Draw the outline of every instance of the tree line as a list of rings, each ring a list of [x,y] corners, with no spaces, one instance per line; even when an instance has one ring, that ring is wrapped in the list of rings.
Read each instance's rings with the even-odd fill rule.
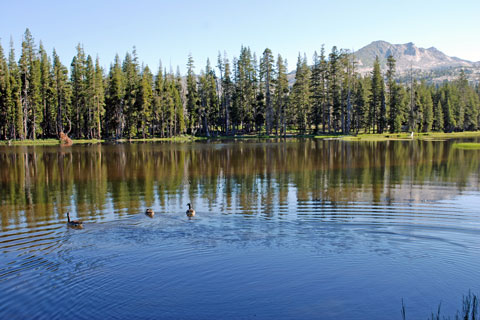
[[[360,132],[375,133],[410,131],[420,132],[478,130],[480,121],[480,88],[469,83],[463,71],[457,80],[435,85],[413,79],[413,74],[405,84],[397,82],[395,60],[391,55],[387,62],[387,71],[382,74],[377,56],[371,74],[361,75],[356,70],[356,61],[353,53],[333,47],[328,57],[322,45],[319,55],[316,51],[309,66],[306,55],[298,55],[294,80],[287,72],[287,61],[267,48],[259,57],[247,47],[242,46],[239,55],[230,62],[226,54],[218,55],[215,68],[208,59],[205,68],[196,73],[193,57],[188,56],[186,76],[166,70],[161,65],[154,75],[147,65],[141,64],[135,50],[126,54],[122,61],[117,54],[107,73],[101,66],[98,57],[94,59],[79,45],[69,67],[64,65],[55,51],[49,57],[41,42],[37,46],[28,28],[23,36],[20,56],[17,62],[12,41],[7,59],[0,44],[0,139],[32,139],[57,137],[62,131],[77,139],[171,137],[186,134],[209,136],[257,133],[272,135],[285,135],[292,132],[303,134],[330,133],[355,134]]]

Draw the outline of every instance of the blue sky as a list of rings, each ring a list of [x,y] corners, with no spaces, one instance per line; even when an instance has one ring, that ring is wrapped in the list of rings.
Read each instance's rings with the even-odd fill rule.
[[[30,29],[37,43],[40,39],[50,54],[54,46],[65,65],[69,65],[74,54],[76,44],[82,43],[87,54],[98,55],[103,65],[108,67],[117,52],[121,58],[135,46],[140,59],[156,72],[160,58],[167,69],[171,66],[175,71],[178,64],[183,74],[189,52],[193,55],[197,71],[204,67],[208,56],[215,66],[218,53],[226,51],[230,59],[238,54],[242,44],[248,46],[259,55],[267,46],[276,54],[280,53],[289,63],[289,69],[293,70],[299,52],[306,53],[308,58],[324,44],[328,53],[333,45],[356,50],[375,40],[383,40],[393,43],[413,42],[418,46],[427,48],[433,46],[447,54],[474,61],[480,61],[480,1],[383,0],[337,1],[276,0],[256,1],[206,1],[156,1],[150,0],[125,1],[121,0],[111,1],[92,0],[74,1],[24,1],[0,0],[0,37],[4,51],[8,51],[10,35],[13,39],[18,59],[22,37],[26,27]]]

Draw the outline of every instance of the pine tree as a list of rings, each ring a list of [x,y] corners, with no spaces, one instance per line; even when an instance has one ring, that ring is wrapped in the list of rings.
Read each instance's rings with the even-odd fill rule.
[[[434,109],[434,115],[433,126],[433,130],[439,132],[443,130],[444,128],[444,121],[443,108],[441,100],[439,100],[436,105]]]
[[[195,128],[198,122],[198,103],[199,103],[197,91],[197,84],[196,77],[194,71],[194,60],[190,54],[188,58],[187,69],[187,98],[186,107],[188,115],[188,119],[187,124],[190,134],[195,134],[196,130]]]
[[[72,110],[69,119],[72,120],[73,133],[76,138],[80,138],[85,137],[87,132],[86,125],[88,122],[86,106],[87,106],[86,99],[86,62],[84,50],[82,46],[79,43],[76,48],[77,50],[77,54],[73,59],[71,65],[71,74],[72,96]]]
[[[257,104],[257,77],[255,65],[255,59],[252,55],[250,48],[242,46],[239,58],[236,62],[235,75],[235,84],[236,84],[234,108],[237,116],[233,118],[237,121],[237,125],[242,125],[244,130],[247,132],[251,131],[255,116],[255,112],[254,108]]]
[[[353,54],[350,54],[347,50],[347,52],[342,53],[341,57],[342,67],[344,71],[342,73],[343,78],[342,91],[342,117],[341,115],[342,132],[346,134],[350,134],[352,124],[353,114],[353,93],[355,89],[356,81],[356,75],[355,66],[356,62]]]
[[[3,48],[0,43],[0,138],[7,139],[8,134],[9,122],[8,112],[9,110],[9,100],[10,92],[8,67],[7,62],[4,55]]]
[[[420,102],[422,105],[423,114],[422,125],[422,130],[423,132],[427,132],[431,131],[434,117],[433,110],[433,104],[432,95],[429,88],[426,87],[425,83],[422,83],[422,89],[421,93]]]
[[[138,103],[138,125],[141,132],[143,138],[146,138],[148,131],[148,127],[151,121],[152,110],[153,90],[153,76],[150,71],[147,65],[143,70],[142,74],[142,78],[137,99]]]
[[[70,88],[68,82],[68,70],[61,62],[55,50],[53,50],[53,92],[54,100],[56,100],[56,134],[58,135],[62,132],[64,132],[64,125],[66,121],[69,123],[69,129],[66,135],[70,132],[71,126],[71,121],[68,115],[70,112],[69,108],[70,104]]]
[[[392,99],[390,109],[390,119],[389,117],[390,125],[390,132],[394,133],[402,131],[402,127],[405,122],[407,118],[406,109],[407,103],[406,98],[407,100],[407,94],[404,87],[393,83],[391,95]]]
[[[297,62],[297,68],[295,76],[295,82],[292,88],[291,102],[294,110],[295,116],[295,121],[301,133],[305,133],[308,129],[309,125],[309,121],[308,117],[310,113],[310,68],[308,67],[306,57],[302,58],[300,54],[299,54]]]
[[[340,58],[341,58],[336,46],[335,45],[329,55],[328,72],[328,89],[329,101],[330,109],[328,113],[328,122],[329,132],[333,126],[334,132],[338,132],[341,127],[342,110],[341,95],[341,89]]]
[[[396,71],[396,61],[391,54],[387,60],[387,72],[386,72],[388,96],[387,101],[389,111],[388,124],[391,133],[398,132],[401,130],[402,114],[401,116],[400,111],[399,104],[400,100],[398,96],[396,96],[399,92],[397,85],[394,79]]]
[[[385,129],[386,131],[387,125],[387,109],[386,104],[385,89],[383,81],[382,81],[381,85],[380,106],[379,114],[378,119],[378,133],[383,133]]]
[[[92,58],[89,54],[86,61],[85,70],[85,107],[84,105],[85,111],[84,120],[85,136],[90,139],[91,139],[98,135],[95,134],[97,124],[95,120],[95,116],[97,107],[96,94],[96,80],[95,69]]]
[[[451,90],[451,95],[452,107],[453,107],[456,124],[458,130],[463,130],[464,128],[465,114],[467,105],[468,95],[467,90],[468,92],[468,80],[465,73],[464,69],[461,69],[458,79],[452,83]]]
[[[42,115],[43,122],[41,124],[42,132],[44,137],[51,137],[55,135],[55,127],[56,109],[54,108],[53,89],[52,87],[53,83],[53,77],[51,71],[52,68],[50,60],[41,42],[40,44],[39,52],[40,58],[40,92]]]
[[[315,50],[313,57],[313,63],[310,82],[311,100],[311,108],[312,106],[311,114],[314,126],[315,126],[315,132],[318,132],[320,124],[322,120],[323,116],[323,109],[324,89],[322,79],[321,61],[316,51]]]
[[[421,102],[421,95],[422,88],[418,85],[416,80],[414,80],[413,87],[412,86],[413,92],[413,94],[411,98],[411,103],[413,100],[413,105],[411,106],[413,110],[411,113],[411,118],[410,120],[413,125],[412,129],[411,130],[416,132],[420,132],[422,130],[423,116],[423,105]]]
[[[232,84],[230,65],[229,61],[225,53],[223,59],[219,56],[218,66],[220,70],[221,78],[221,96],[222,94],[221,101],[222,109],[223,121],[222,125],[224,126],[225,134],[229,135],[230,118],[230,114],[231,106],[233,98],[233,82]]]
[[[94,100],[95,104],[94,109],[95,110],[94,115],[94,119],[95,133],[94,138],[100,139],[102,134],[101,127],[102,118],[105,112],[105,102],[104,79],[103,70],[100,64],[99,59],[97,56],[95,66],[95,79],[94,83],[95,87],[94,92],[95,93]]]
[[[367,131],[369,123],[369,113],[368,115],[369,110],[368,95],[369,90],[368,85],[368,78],[358,78],[357,83],[355,90],[354,97],[354,123],[355,131],[357,135],[361,128]]]
[[[265,89],[266,122],[266,134],[270,135],[272,130],[274,114],[273,110],[272,101],[272,94],[274,90],[274,76],[275,78],[274,58],[272,53],[270,49],[266,48],[263,53],[260,65],[260,77],[263,81],[264,91]]]
[[[171,137],[173,134],[175,126],[175,105],[174,92],[176,88],[174,78],[172,73],[169,73],[165,79],[165,84],[163,98],[163,106],[164,120],[163,120],[167,138],[168,137]]]
[[[138,111],[139,108],[136,102],[140,85],[140,80],[138,60],[135,49],[134,47],[132,56],[128,51],[123,62],[122,68],[125,79],[125,95],[124,100],[125,130],[124,134],[129,138],[135,137],[137,133]]]
[[[124,116],[124,111],[123,113],[125,102],[124,100],[125,96],[125,78],[121,66],[120,57],[116,55],[114,63],[110,69],[106,100],[106,132],[117,139],[121,137],[123,132]]]
[[[199,113],[201,121],[203,134],[207,136],[211,136],[210,135],[209,125],[216,122],[216,116],[218,113],[218,100],[216,84],[216,79],[215,74],[211,67],[208,58],[207,63],[205,70],[201,75],[199,81],[198,93],[200,100],[200,106]]]
[[[40,59],[35,55],[33,63],[32,73],[31,90],[32,107],[31,112],[30,118],[31,126],[31,138],[34,139],[43,134],[41,124],[43,121],[43,111],[42,104],[41,89],[42,85],[41,82],[41,78]]]
[[[10,130],[10,137],[13,139],[25,139],[24,133],[23,108],[21,97],[22,86],[21,75],[19,68],[16,62],[14,50],[13,42],[14,41],[10,40],[10,50],[8,63],[9,73],[10,86],[9,105],[9,117],[11,125]]]
[[[468,86],[465,90],[465,96],[462,97],[465,101],[465,112],[464,119],[463,130],[477,130],[478,126],[478,118],[480,113],[479,110],[480,104],[480,100],[478,96],[475,92],[473,88]]]
[[[25,31],[23,42],[22,40],[22,54],[19,62],[21,82],[21,93],[22,109],[23,113],[22,117],[23,123],[23,132],[21,136],[22,139],[30,138],[35,140],[36,134],[36,117],[38,113],[37,111],[39,100],[39,64],[37,61],[33,38],[28,28]]]
[[[274,100],[274,106],[276,117],[276,126],[275,124],[276,135],[280,134],[279,133],[279,127],[280,129],[280,133],[285,136],[286,134],[288,103],[289,88],[288,83],[286,62],[285,62],[280,54],[279,54],[277,58],[276,67],[276,74],[277,74],[275,95]]]
[[[444,114],[444,128],[445,132],[452,132],[456,126],[456,122],[454,116],[453,110],[450,101],[447,97],[443,112]]]
[[[152,135],[155,136],[161,131],[161,120],[163,115],[162,106],[163,95],[164,85],[164,80],[162,70],[162,64],[160,60],[158,72],[155,77],[155,81],[153,94],[152,117],[152,123],[151,127]]]
[[[184,117],[184,106],[182,101],[181,88],[181,79],[177,78],[176,83],[176,84],[172,90],[173,90],[173,98],[175,106],[175,133],[176,135],[180,135],[184,133],[186,129],[186,127]]]
[[[371,80],[370,108],[369,111],[369,123],[368,121],[369,131],[371,127],[375,134],[376,130],[380,131],[382,128],[379,127],[379,121],[380,117],[379,114],[382,106],[383,84],[384,84],[380,70],[380,65],[378,55],[376,57],[373,68]]]

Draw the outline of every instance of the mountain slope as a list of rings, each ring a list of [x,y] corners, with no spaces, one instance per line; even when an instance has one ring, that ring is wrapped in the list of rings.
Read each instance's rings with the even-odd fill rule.
[[[462,68],[473,68],[477,63],[455,57],[448,56],[434,47],[426,49],[417,47],[413,43],[399,44],[391,44],[385,41],[375,41],[355,52],[355,57],[358,63],[358,72],[363,73],[372,70],[375,57],[379,57],[381,68],[385,70],[387,58],[391,55],[396,59],[397,73],[403,73],[411,69],[426,71],[437,69],[454,68],[464,67]]]

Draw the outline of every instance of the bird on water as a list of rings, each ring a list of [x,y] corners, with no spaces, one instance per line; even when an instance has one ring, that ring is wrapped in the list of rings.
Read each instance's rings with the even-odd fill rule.
[[[149,208],[147,208],[145,213],[146,215],[152,218],[153,217],[155,213],[154,213],[153,209]]]
[[[196,213],[194,209],[193,210],[193,206],[189,203],[186,205],[190,208],[186,211],[186,215],[189,217],[191,217],[195,216],[195,212]]]
[[[67,224],[72,227],[83,227],[83,221],[79,220],[72,220],[71,221],[69,212],[67,212],[67,216],[68,222]]]

